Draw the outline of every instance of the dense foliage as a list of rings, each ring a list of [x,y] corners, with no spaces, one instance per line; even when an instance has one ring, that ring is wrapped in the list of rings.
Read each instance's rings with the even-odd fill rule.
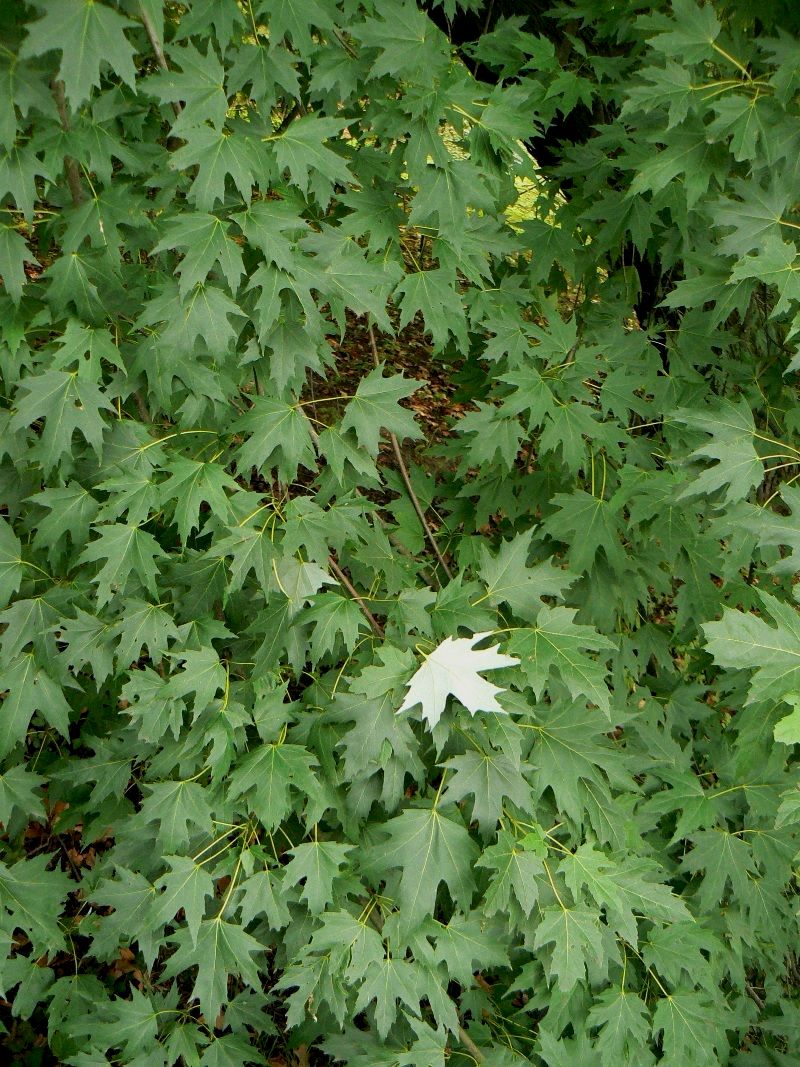
[[[800,1025],[796,867],[800,818],[800,618],[794,593],[800,548],[800,356],[800,29],[792,5],[570,0],[527,20],[527,5],[419,5],[411,0],[15,0],[0,7],[0,320],[1,426],[0,985],[5,1057],[19,1063],[198,1065],[265,1063],[440,1066],[794,1064]],[[401,373],[412,337],[419,370],[448,395],[449,424],[426,417],[433,386]],[[570,116],[583,116],[584,135],[557,145]],[[542,170],[525,146],[549,144]]]

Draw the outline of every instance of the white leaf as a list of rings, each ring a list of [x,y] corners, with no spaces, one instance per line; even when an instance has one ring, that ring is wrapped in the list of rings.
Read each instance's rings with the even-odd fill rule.
[[[478,651],[473,647],[490,634],[479,633],[470,638],[446,638],[427,658],[408,683],[408,692],[399,712],[406,711],[418,704],[422,705],[422,716],[432,728],[437,724],[445,707],[448,695],[452,694],[473,714],[479,711],[505,713],[496,699],[496,694],[504,690],[481,678],[479,672],[520,664],[516,657],[496,653],[497,645]]]

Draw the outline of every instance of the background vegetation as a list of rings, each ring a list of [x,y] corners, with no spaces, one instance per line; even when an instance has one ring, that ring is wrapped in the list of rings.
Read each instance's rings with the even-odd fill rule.
[[[800,325],[800,21],[795,3],[575,0],[551,5],[407,0],[33,0],[0,7],[0,503],[0,941],[1,1046],[8,1063],[210,1067],[249,1064],[455,1065],[796,1065],[800,1029],[797,950],[800,710],[798,340]]]

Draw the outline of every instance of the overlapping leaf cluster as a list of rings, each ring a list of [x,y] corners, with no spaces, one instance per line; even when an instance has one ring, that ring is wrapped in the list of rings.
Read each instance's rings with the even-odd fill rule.
[[[667,3],[564,2],[542,23],[481,12],[482,33],[460,51],[413,0],[142,0],[34,0],[2,7],[0,120],[0,446],[0,824],[0,983],[7,1048],[24,1063],[26,1038],[43,1030],[62,1064],[261,1064],[277,1053],[357,1065],[651,1064],[789,1063],[798,1032],[796,855],[800,800],[795,744],[800,740],[797,439],[800,38],[778,5]],[[448,438],[432,440],[406,404],[420,384],[395,368],[396,331],[415,322],[461,401]],[[522,141],[584,108],[596,129],[546,177]],[[341,343],[377,337],[377,363],[353,389],[313,391],[343,373]],[[632,312],[648,263],[659,278],[661,307],[648,323]],[[427,535],[399,475],[388,434],[404,447]],[[436,21],[459,16],[448,1]]]

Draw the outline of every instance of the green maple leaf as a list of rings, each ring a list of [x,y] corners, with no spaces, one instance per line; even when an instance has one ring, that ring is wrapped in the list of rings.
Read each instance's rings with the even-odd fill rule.
[[[491,916],[500,911],[509,912],[514,899],[526,917],[530,916],[539,896],[538,879],[546,873],[540,855],[517,840],[509,831],[500,829],[497,836],[497,842],[484,850],[476,865],[492,871],[489,885],[484,895],[484,907],[487,915]]]
[[[179,291],[184,300],[197,283],[204,283],[216,263],[224,276],[230,289],[235,294],[244,269],[242,253],[238,245],[229,235],[227,224],[215,216],[201,212],[194,212],[185,216],[171,219],[167,223],[167,234],[152,251],[153,255],[166,249],[183,249],[184,254],[176,271],[180,276]]]
[[[530,530],[502,543],[497,554],[493,557],[485,545],[481,545],[481,564],[478,575],[486,587],[486,598],[491,605],[496,607],[504,603],[508,604],[516,614],[525,619],[535,619],[543,607],[543,596],[562,598],[567,587],[575,581],[575,575],[556,566],[550,560],[528,567],[527,561],[534,530]]]
[[[509,967],[508,950],[499,924],[486,924],[479,913],[473,911],[465,916],[456,914],[446,925],[436,924],[436,942],[435,957],[445,963],[450,979],[467,986],[471,984],[475,970]]]
[[[74,109],[90,96],[93,87],[100,87],[100,64],[107,64],[134,92],[136,87],[136,72],[133,62],[134,49],[123,32],[136,24],[104,4],[93,0],[48,0],[46,12],[38,21],[28,25],[28,34],[19,51],[20,57],[41,55],[56,49],[62,53],[58,76],[64,83],[64,92]]]
[[[503,798],[508,798],[525,812],[531,812],[531,788],[523,776],[518,765],[508,756],[503,754],[469,751],[463,754],[453,757],[445,764],[446,769],[455,772],[448,777],[444,799],[455,803],[469,795],[473,796],[472,818],[476,819],[483,834],[496,829],[503,807]]]
[[[157,597],[156,580],[158,570],[155,560],[166,556],[153,536],[139,527],[128,524],[117,523],[96,526],[95,530],[100,536],[89,544],[79,558],[80,563],[106,561],[92,580],[97,586],[97,604],[102,607],[118,594],[123,594],[132,573],[153,596]]]
[[[768,235],[756,254],[745,255],[735,264],[730,277],[731,283],[753,278],[776,288],[780,298],[770,313],[775,317],[794,308],[800,301],[800,283],[798,279],[796,265],[798,251],[796,246],[776,235]]]
[[[27,769],[21,765],[17,765],[0,772],[0,823],[7,827],[15,809],[27,816],[44,821],[45,814],[41,795],[38,791],[45,782],[45,778]]]
[[[582,819],[584,812],[582,785],[587,784],[594,786],[602,796],[606,793],[606,771],[617,770],[620,759],[607,741],[608,719],[600,709],[591,709],[576,703],[564,701],[546,708],[541,705],[536,716],[541,718],[537,730],[537,741],[529,758],[536,770],[533,777],[535,795],[540,795],[548,787],[552,789],[559,809],[578,821]]]
[[[202,1067],[247,1067],[254,1062],[258,1062],[257,1058],[259,1054],[256,1048],[244,1034],[234,1033],[226,1033],[221,1035],[215,1034],[204,1050],[201,1062]],[[266,1033],[263,1017],[259,1017],[258,1023],[259,1033]],[[193,1041],[192,1054],[196,1055],[196,1046]],[[225,1017],[230,1017],[230,1005]]]
[[[297,240],[308,232],[308,223],[298,212],[296,203],[276,199],[252,201],[246,211],[232,215],[233,219],[242,230],[249,244],[262,252],[268,264],[273,264],[282,271],[291,273],[297,262]]]
[[[720,23],[713,8],[709,6],[701,6],[692,0],[674,0],[673,7],[676,19],[657,19],[660,31],[650,39],[650,46],[664,54],[678,57],[682,63],[697,63],[711,58],[714,54],[712,47],[721,30]]]
[[[235,421],[233,431],[249,433],[248,437],[236,454],[237,464],[246,470],[252,467],[263,469],[276,468],[282,481],[289,482],[295,478],[299,464],[312,469],[315,457],[307,418],[297,406],[265,397],[256,397],[250,411]]]
[[[349,651],[355,647],[359,633],[364,623],[364,617],[355,601],[331,592],[324,592],[315,597],[314,603],[299,614],[294,622],[299,625],[313,623],[314,627],[311,637],[311,662],[315,664],[336,647],[337,636],[341,635],[345,648]]]
[[[462,345],[466,344],[466,321],[460,297],[454,286],[454,280],[450,272],[440,268],[406,274],[395,289],[395,297],[399,296],[401,314],[398,326],[400,330],[413,320],[418,311],[422,313],[426,329],[431,335],[435,348],[444,348],[451,335]]]
[[[152,915],[154,922],[161,923],[171,922],[179,910],[183,909],[187,928],[194,943],[196,944],[199,930],[205,914],[207,898],[214,896],[214,884],[211,876],[206,868],[196,863],[194,859],[184,856],[164,856],[170,868],[155,884],[160,893],[153,901]]]
[[[748,94],[733,93],[713,103],[716,118],[708,127],[708,133],[721,139],[730,134],[730,146],[735,159],[742,161],[754,159],[758,151],[757,142],[769,145],[769,136],[765,121],[770,121],[759,106],[758,98],[753,98]]]
[[[200,211],[209,212],[213,210],[217,202],[224,202],[226,179],[230,176],[244,201],[249,205],[256,180],[256,163],[253,152],[247,143],[209,125],[196,125],[186,130],[183,136],[186,143],[170,154],[169,164],[171,168],[181,172],[197,166],[197,171],[190,188],[190,195]]]
[[[183,661],[183,669],[170,677],[165,693],[168,699],[180,699],[194,693],[194,703],[192,717],[193,723],[212,702],[218,691],[228,689],[229,679],[226,670],[213,647],[206,646],[197,650],[180,651],[178,658]]]
[[[290,809],[290,792],[299,793],[308,797],[316,796],[319,787],[313,769],[316,765],[316,760],[303,746],[290,744],[271,744],[260,746],[238,762],[230,777],[229,798],[234,801],[244,795],[251,810],[255,812],[267,830],[272,831],[285,819]]]
[[[377,456],[380,429],[384,428],[402,438],[407,437],[415,439],[422,436],[411,413],[399,405],[399,401],[413,394],[421,383],[414,379],[407,379],[401,374],[383,377],[384,364],[381,364],[362,379],[353,398],[347,404],[341,426],[344,431],[351,428],[355,431],[360,446],[373,456]]]
[[[230,528],[226,536],[215,541],[213,551],[215,555],[232,557],[229,565],[230,577],[225,596],[231,595],[242,588],[248,575],[252,572],[262,589],[268,589],[273,579],[273,564],[277,557],[277,551],[273,541],[274,531],[268,522],[261,527],[243,526]]]
[[[76,675],[86,664],[91,666],[93,676],[98,683],[102,683],[113,671],[113,653],[108,641],[109,625],[107,621],[84,611],[80,608],[75,607],[76,617],[63,620],[60,627],[60,638],[68,647],[64,655],[70,667]]]
[[[174,737],[178,736],[186,712],[185,702],[179,698],[170,700],[166,694],[169,681],[146,666],[144,669],[129,669],[130,681],[122,688],[123,695],[129,704],[126,713],[134,719],[140,719],[139,736],[142,740],[151,741],[161,739],[169,729]]]
[[[541,451],[549,453],[560,452],[567,468],[572,474],[576,474],[587,466],[587,451],[585,439],[594,440],[603,434],[604,428],[588,405],[580,403],[573,403],[556,407],[548,413],[540,439]]]
[[[481,594],[481,585],[475,581],[465,581],[462,575],[458,575],[438,591],[430,614],[435,633],[440,639],[457,632],[461,626],[474,632],[490,631],[496,623],[496,614],[480,604]]]
[[[460,433],[473,435],[469,441],[466,454],[466,461],[470,466],[493,462],[498,453],[509,470],[513,467],[524,435],[523,429],[518,419],[514,417],[505,417],[502,410],[494,405],[477,402],[477,411],[471,411],[461,418],[458,425]]]
[[[108,494],[107,499],[99,508],[95,507],[96,519],[100,522],[113,522],[125,516],[129,525],[138,526],[147,521],[151,514],[157,510],[160,499],[160,490],[149,471],[119,473],[98,483],[95,488]]]
[[[357,498],[344,497],[323,508],[308,496],[299,496],[289,502],[284,513],[284,532],[282,547],[284,553],[295,555],[303,548],[308,558],[321,564],[326,562],[331,547],[340,551],[348,540],[357,540],[361,531],[362,507]]]
[[[419,189],[413,201],[409,218],[411,223],[429,226],[435,221],[440,237],[447,242],[458,255],[463,251],[469,209],[482,209],[490,203],[480,171],[467,160],[459,161],[448,161],[445,166],[427,166],[422,173]]]
[[[360,980],[370,963],[380,963],[385,958],[385,950],[380,936],[374,928],[361,918],[357,919],[347,911],[342,910],[336,911],[329,910],[319,917],[320,926],[313,932],[308,950],[317,953],[334,953],[337,962],[349,981]]]
[[[46,662],[55,658],[57,651],[53,639],[53,634],[61,619],[61,610],[63,603],[59,603],[59,589],[53,589],[49,596],[40,595],[30,598],[18,599],[0,614],[0,624],[4,624],[5,628],[0,656],[0,664],[8,664],[31,643],[36,654],[42,662]]]
[[[125,364],[121,360],[119,350],[105,327],[86,326],[71,317],[63,333],[57,340],[59,347],[57,355],[52,360],[52,366],[61,370],[77,369],[80,376],[92,381],[100,380],[103,372],[103,361],[124,372]]]
[[[569,992],[577,983],[586,977],[587,965],[600,966],[605,958],[598,913],[586,907],[578,905],[571,907],[547,907],[542,910],[542,920],[536,929],[533,944],[534,950],[553,943],[552,956],[548,968],[551,975],[555,977],[559,991]]]
[[[719,1061],[715,1049],[728,1048],[724,1026],[725,1017],[729,1014],[727,1007],[716,998],[712,1002],[706,994],[683,987],[658,1000],[653,1017],[653,1031],[656,1035],[661,1034],[665,1055],[674,1062],[692,1063],[700,1067],[714,1067]]]
[[[660,193],[672,182],[682,174],[689,208],[693,207],[708,191],[714,173],[719,150],[713,139],[707,139],[705,126],[698,122],[692,123],[687,122],[679,129],[670,131],[668,144],[662,149],[648,152],[644,162],[636,168],[637,172],[627,192],[628,197],[638,197],[649,190],[655,195]]]
[[[261,988],[259,973],[252,956],[263,951],[261,943],[237,925],[228,922],[218,916],[201,922],[196,939],[192,938],[188,930],[178,930],[170,941],[178,945],[177,950],[169,959],[164,972],[164,978],[171,978],[192,967],[197,966],[197,974],[191,995],[192,999],[197,999],[204,1015],[211,1025],[217,1018],[220,1008],[228,1000],[228,979],[231,974],[242,978],[254,988]]]
[[[0,62],[0,84],[2,88],[0,108],[0,144],[10,144],[14,142],[21,125],[17,123],[17,108],[22,116],[28,116],[31,108],[37,106],[41,100],[44,89],[44,80],[39,72],[32,68],[30,64],[23,62],[10,49]]]
[[[690,460],[717,460],[716,464],[703,472],[681,492],[679,499],[688,499],[700,495],[710,495],[725,487],[724,503],[745,498],[764,478],[764,467],[753,445],[756,431],[751,410],[746,403],[733,404],[726,401],[718,401],[712,411],[680,410],[673,415],[674,420],[711,435],[711,440],[697,448],[690,455]]]
[[[400,272],[396,264],[384,258],[369,260],[352,240],[335,239],[329,232],[305,238],[302,248],[312,250],[317,254],[297,261],[293,271],[297,283],[316,290],[327,303],[342,332],[346,329],[346,311],[362,316],[369,314],[383,330],[391,330],[391,324],[386,308],[388,296]]]
[[[72,306],[80,317],[93,321],[100,319],[105,315],[104,301],[99,286],[105,289],[109,282],[107,265],[100,261],[100,256],[87,249],[63,254],[54,259],[43,275],[50,282],[45,298],[56,313],[64,313]]]
[[[580,899],[580,893],[584,886],[595,903],[605,908],[608,923],[633,945],[637,944],[637,928],[635,912],[655,922],[671,923],[689,921],[690,915],[682,900],[673,894],[669,887],[647,877],[658,874],[658,868],[644,859],[616,859],[595,849],[591,843],[584,843],[562,860],[559,869],[576,900]]]
[[[81,772],[87,779],[95,782],[91,797],[93,803],[100,804],[106,797],[124,794],[130,782],[133,758],[120,744],[95,737],[87,737],[87,744],[94,750],[94,756],[81,762]]]
[[[212,815],[207,791],[196,781],[179,780],[145,783],[147,795],[141,806],[140,818],[144,826],[154,821],[159,823],[158,839],[161,846],[168,852],[174,852],[176,848],[188,844],[190,823],[201,832],[208,832]]]
[[[326,429],[319,435],[318,448],[340,485],[348,484],[354,474],[358,476],[362,485],[378,483],[376,467],[372,459],[359,447],[357,439],[353,433],[342,433],[334,426]],[[348,469],[345,476],[346,464]]]
[[[639,996],[623,989],[606,989],[595,998],[588,1015],[589,1023],[600,1030],[597,1045],[603,1067],[614,1067],[625,1062],[632,1063],[645,1056],[650,1032],[650,1021],[648,1008]]]
[[[748,525],[757,536],[760,546],[784,546],[790,550],[774,561],[770,569],[780,575],[793,575],[800,570],[800,530],[796,518],[800,513],[800,490],[795,486],[784,485],[781,491],[781,499],[792,515],[780,514],[761,507],[754,513],[752,526]]]
[[[393,686],[387,692],[374,696],[355,691],[347,695],[337,694],[336,700],[326,712],[326,716],[332,721],[338,723],[352,723],[352,727],[343,733],[338,743],[344,755],[344,773],[347,779],[354,780],[366,774],[370,774],[386,763],[385,759],[387,748],[405,764],[413,759],[414,741],[409,722],[396,715],[396,704],[393,697]]]
[[[114,908],[113,912],[98,919],[93,926],[92,951],[100,958],[114,959],[118,953],[120,945],[126,945],[136,940],[148,965],[155,959],[159,948],[156,922],[153,916],[153,909],[157,894],[152,884],[142,875],[115,863],[113,876],[103,877],[90,895],[91,902]]]
[[[706,637],[706,647],[718,664],[724,667],[753,670],[747,702],[751,703],[771,700],[788,702],[796,706],[800,701],[800,617],[793,607],[762,591],[760,595],[765,606],[777,624],[773,625],[753,614],[725,608],[721,621],[705,623],[702,628]],[[780,740],[792,744],[800,732],[796,727],[796,714],[781,722],[790,724],[788,729],[780,723],[775,728],[781,731]]]
[[[160,339],[164,345],[174,346],[180,352],[191,351],[200,337],[214,353],[225,353],[237,336],[237,331],[230,321],[231,317],[241,317],[243,313],[240,307],[219,288],[209,283],[197,284],[185,302],[181,298],[176,284],[169,282],[162,287],[161,295],[152,297],[136,324],[140,326],[163,324]],[[174,352],[169,351],[168,382],[170,388],[174,376],[184,377],[185,384],[189,385],[200,368],[196,363],[188,365],[190,370],[175,366]]]
[[[130,991],[130,999],[117,998],[106,1007],[107,1019],[98,1019],[86,1020],[78,1032],[90,1037],[92,1046],[108,1050],[114,1047],[131,1060],[154,1044],[158,1031],[158,1013],[149,998],[133,987]]]
[[[212,462],[200,462],[189,458],[179,457],[170,462],[166,468],[170,474],[170,479],[161,488],[161,502],[175,501],[174,517],[182,541],[186,543],[195,529],[199,529],[201,503],[209,504],[215,516],[224,521],[230,511],[226,489],[236,491],[238,486],[219,464]]]
[[[142,649],[146,646],[150,660],[157,663],[167,651],[169,642],[178,638],[179,634],[172,616],[159,605],[155,605],[137,598],[130,598],[124,602],[124,609],[111,632],[113,636],[119,638],[115,653],[119,666],[128,665],[138,660],[142,653]]]
[[[170,48],[169,69],[160,71],[149,78],[143,83],[148,92],[165,102],[180,105],[181,111],[175,127],[177,133],[188,126],[199,126],[209,120],[217,130],[223,126],[227,114],[228,102],[224,87],[225,71],[213,47],[207,43],[205,56],[188,40],[186,44]]]
[[[0,516],[0,607],[4,607],[10,602],[11,598],[19,589],[25,573],[25,567],[21,557],[22,546],[6,519]]]
[[[27,280],[24,267],[25,262],[38,266],[39,262],[28,246],[24,238],[16,230],[3,224],[0,228],[0,273],[7,292],[11,297],[15,304],[19,304],[24,286]]]
[[[627,89],[625,102],[620,113],[624,116],[654,106],[660,107],[665,101],[669,101],[667,129],[672,129],[680,124],[686,117],[695,100],[695,94],[691,73],[686,67],[671,60],[667,60],[663,68],[652,66],[644,68],[641,73],[644,84],[637,84]]]
[[[272,929],[277,931],[288,925],[291,920],[290,913],[279,891],[280,885],[275,872],[263,869],[254,873],[244,880],[239,887],[238,903],[241,909],[241,921],[245,926],[260,915],[265,914]]]
[[[642,949],[642,956],[647,966],[653,966],[675,986],[687,979],[715,994],[717,983],[713,962],[719,957],[720,945],[716,936],[696,923],[683,923],[665,927],[656,927],[649,932],[647,940]]]
[[[286,886],[293,886],[304,880],[301,898],[306,900],[310,911],[315,914],[321,913],[333,898],[333,882],[339,875],[339,868],[346,862],[347,854],[352,851],[353,846],[326,841],[316,840],[298,845],[288,851],[292,858],[285,869],[284,881]]]
[[[29,498],[43,508],[49,509],[49,513],[36,521],[36,531],[33,542],[35,549],[46,549],[51,562],[59,557],[64,551],[62,541],[67,535],[74,547],[82,546],[88,539],[91,525],[97,514],[99,505],[89,491],[75,481],[70,481],[67,486],[47,488]],[[4,569],[2,551],[3,535],[0,531],[0,576]]]
[[[626,556],[619,539],[622,529],[619,517],[611,502],[597,498],[580,489],[570,494],[557,493],[551,501],[559,510],[545,520],[542,527],[545,531],[569,546],[569,561],[574,571],[581,572],[590,570],[598,553],[602,549],[611,567],[618,572],[622,572],[626,565]]]
[[[403,1003],[414,1012],[418,1012],[420,999],[414,967],[407,961],[390,956],[386,956],[379,960],[373,960],[369,962],[360,985],[354,1011],[362,1010],[373,1001],[375,1002],[375,1017],[377,1032],[382,1039],[386,1037],[397,1018],[398,1002]]]
[[[263,17],[268,17],[271,38],[278,41],[289,35],[296,50],[303,54],[310,50],[312,45],[311,27],[315,27],[319,30],[331,30],[336,24],[337,9],[329,0],[269,0],[258,5],[259,14]]]
[[[251,42],[245,37],[236,51],[226,81],[228,91],[242,90],[251,85],[251,95],[263,102],[276,102],[280,95],[278,87],[285,89],[292,98],[296,99],[300,92],[300,84],[293,62],[293,54],[276,41],[269,48],[261,37]]]
[[[373,64],[371,73],[373,77],[388,75],[408,77],[420,71],[429,75],[447,64],[448,54],[443,36],[427,15],[408,0],[404,0],[380,12],[385,16],[380,19],[372,17],[353,27],[353,33],[365,46],[379,49],[380,54]]]
[[[343,157],[326,146],[326,142],[340,136],[346,122],[338,119],[307,115],[292,122],[282,134],[273,138],[271,142],[274,148],[277,164],[281,171],[288,170],[293,182],[305,195],[310,189],[323,207],[327,205],[336,183],[347,185],[355,180]]]
[[[59,870],[46,871],[50,858],[47,854],[21,859],[10,868],[0,861],[0,907],[10,914],[13,926],[21,928],[28,936],[37,955],[64,949],[64,937],[59,920],[66,897],[75,887],[66,874]]]
[[[419,809],[407,809],[386,824],[387,840],[384,845],[376,846],[366,868],[368,873],[397,868],[401,870],[398,901],[404,927],[410,930],[418,926],[426,916],[434,912],[439,883],[445,882],[452,898],[464,908],[469,905],[474,886],[472,867],[479,854],[479,850],[462,824],[440,813],[436,807]]]
[[[714,209],[714,219],[717,226],[732,230],[722,240],[720,246],[722,251],[742,257],[755,250],[762,249],[767,238],[780,236],[780,224],[792,201],[791,189],[774,178],[768,189],[762,189],[750,183],[740,181],[732,183],[734,190],[741,199],[721,198]]]
[[[602,659],[592,659],[586,652],[613,651],[616,647],[614,643],[589,626],[574,623],[575,609],[544,606],[539,613],[534,627],[515,630],[508,643],[509,652],[518,657],[538,700],[546,688],[554,668],[574,699],[581,695],[598,706],[610,717],[610,692],[605,680],[607,669]]]
[[[527,424],[529,432],[544,423],[545,415],[552,415],[556,404],[553,390],[537,368],[524,364],[498,376],[499,380],[513,386],[515,391],[509,396],[503,398],[499,409],[506,415],[520,415],[527,410],[528,414]],[[502,351],[511,348],[514,343],[514,339],[502,334],[495,338]],[[527,333],[518,334],[518,342],[521,347],[521,361],[529,350]],[[488,360],[492,351],[488,347],[485,354]],[[506,351],[501,352],[506,355]]]
[[[20,384],[25,393],[18,402],[16,413],[9,424],[12,430],[26,427],[43,417],[45,424],[34,452],[39,457],[46,474],[50,472],[71,449],[73,432],[77,429],[93,447],[99,459],[102,452],[104,424],[100,411],[114,411],[113,406],[97,386],[81,379],[75,374],[49,369],[38,375],[26,377]]]
[[[37,712],[64,737],[68,736],[71,710],[58,683],[42,668],[38,666],[32,653],[23,653],[0,671],[0,692],[5,692],[0,717],[0,757],[7,755],[19,742],[24,740],[32,717]]]
[[[33,218],[34,205],[38,197],[36,181],[37,175],[52,181],[52,176],[47,169],[45,164],[39,159],[33,146],[29,144],[24,146],[10,145],[5,147],[5,151],[0,156],[0,198],[9,192],[13,198],[17,209],[21,211],[28,222]]]
[[[726,897],[726,888],[729,881],[732,888],[732,898],[743,904],[752,899],[751,876],[757,873],[751,846],[740,837],[724,830],[702,830],[690,836],[694,846],[683,861],[683,868],[690,872],[704,871],[699,891],[700,904],[704,912],[716,906]]]

